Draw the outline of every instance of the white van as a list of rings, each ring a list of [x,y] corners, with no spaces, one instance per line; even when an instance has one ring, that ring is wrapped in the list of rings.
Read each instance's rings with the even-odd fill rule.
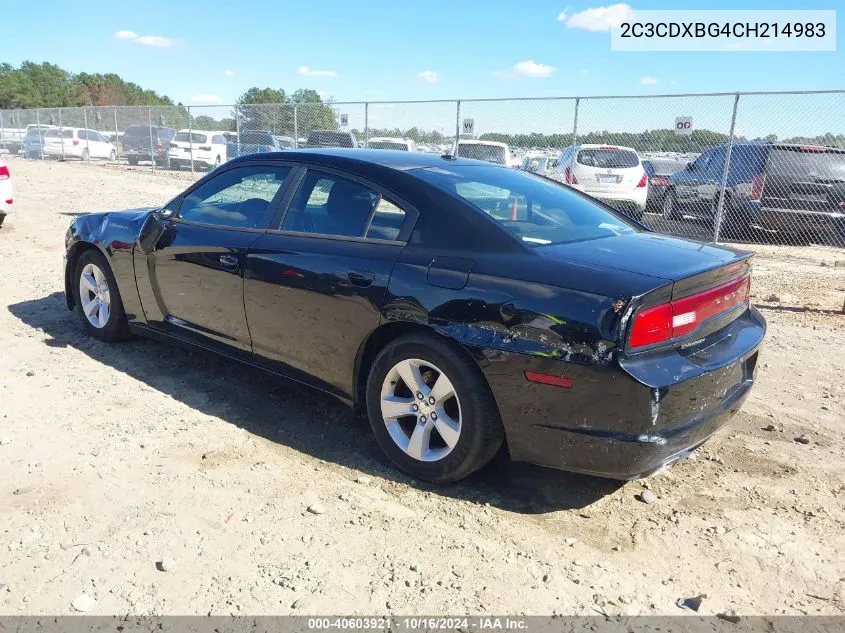
[[[562,154],[554,177],[559,180],[628,214],[637,219],[641,218],[645,210],[648,193],[648,176],[636,151],[629,147],[593,144],[585,144],[580,146],[567,148]]]

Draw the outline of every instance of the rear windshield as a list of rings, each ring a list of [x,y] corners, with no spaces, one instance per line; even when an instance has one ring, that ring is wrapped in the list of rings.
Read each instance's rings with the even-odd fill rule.
[[[828,179],[845,180],[845,151],[828,148],[776,148],[772,149],[769,155],[766,172],[770,174],[788,177],[792,179],[810,176],[815,179]]]
[[[505,147],[487,145],[470,143],[459,143],[458,150],[458,156],[504,165],[505,163]]]
[[[127,127],[124,133],[124,137],[142,136],[149,139],[150,135],[150,128],[151,127],[147,126],[136,125]]]
[[[404,151],[408,151],[408,146],[404,143],[385,141],[369,141],[367,145],[369,148],[378,149],[397,150]]]
[[[178,132],[173,139],[174,142],[184,142],[203,143],[207,142],[207,136],[204,134],[198,133]]]
[[[328,132],[311,132],[308,137],[308,144],[313,145],[318,145],[342,147],[354,147],[352,140],[351,135],[347,133],[326,131]]]
[[[242,131],[240,134],[240,143],[245,144],[250,144],[273,145],[273,138],[269,133],[257,131]],[[237,135],[233,135],[230,139],[230,142],[237,142]]]
[[[583,196],[556,182],[519,170],[477,165],[464,166],[436,167],[414,170],[415,175],[435,186],[466,201],[498,222],[523,242],[535,246],[587,240],[637,232],[637,228],[626,220]]]
[[[600,168],[629,168],[636,167],[639,163],[639,159],[636,153],[630,150],[614,148],[592,148],[579,150],[577,161],[581,165]]]

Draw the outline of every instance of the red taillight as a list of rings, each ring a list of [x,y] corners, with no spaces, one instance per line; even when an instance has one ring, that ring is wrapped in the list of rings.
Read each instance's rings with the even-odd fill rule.
[[[74,146],[78,146],[79,144],[79,139],[73,139],[72,144]]]
[[[764,174],[758,174],[753,177],[752,181],[751,192],[751,198],[754,200],[761,200],[762,194],[764,183]]]
[[[648,177],[646,173],[647,172],[643,172],[642,176],[637,185],[637,188],[642,188],[647,186],[648,182]]]
[[[685,336],[696,330],[702,323],[739,305],[748,303],[750,291],[750,276],[746,276],[713,289],[641,311],[634,319],[629,340],[629,347],[643,347]]]
[[[10,178],[10,172],[7,166],[3,165],[4,166],[0,166],[0,180],[6,180]]]
[[[571,172],[570,167],[566,167],[564,173],[564,179],[566,184],[578,184],[577,177]]]
[[[271,146],[268,145],[267,148],[267,152],[274,152],[275,150],[275,148]]]
[[[163,145],[161,140],[159,138],[156,142],[156,150],[160,151],[163,150]]]

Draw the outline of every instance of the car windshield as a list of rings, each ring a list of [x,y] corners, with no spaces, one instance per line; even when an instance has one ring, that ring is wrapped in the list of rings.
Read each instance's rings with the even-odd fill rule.
[[[458,156],[490,162],[502,165],[505,165],[505,147],[473,143],[468,143],[460,142],[458,148]]]
[[[240,143],[245,144],[273,145],[273,138],[269,133],[256,131],[242,131],[240,134]],[[237,135],[233,135],[229,140],[229,142],[237,142]]]
[[[577,161],[581,165],[600,168],[630,168],[635,167],[640,163],[636,153],[630,150],[615,148],[590,148],[581,150],[578,154]]]
[[[828,180],[842,182],[845,178],[845,151],[831,148],[808,146],[785,146],[774,148],[769,155],[767,167],[767,172],[774,175],[783,176],[793,179],[810,177],[816,180]]]
[[[309,145],[335,146],[338,147],[354,147],[352,140],[351,135],[347,133],[326,131],[327,132],[313,132],[309,134],[308,141]]]
[[[379,149],[397,150],[404,151],[408,151],[408,147],[406,143],[389,141],[368,141],[368,148]]]
[[[587,240],[637,232],[635,225],[587,198],[556,182],[522,171],[491,166],[471,165],[457,165],[446,167],[436,167],[414,170],[414,174],[433,185],[464,200],[497,221],[506,229],[524,242],[536,246]]]

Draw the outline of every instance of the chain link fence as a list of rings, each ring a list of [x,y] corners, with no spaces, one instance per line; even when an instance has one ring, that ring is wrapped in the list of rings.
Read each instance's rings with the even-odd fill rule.
[[[152,170],[188,170],[195,177],[241,154],[312,147],[364,147],[462,155],[524,169],[564,182],[615,207],[658,232],[702,240],[799,245],[816,244],[845,247],[845,90],[795,93],[760,93],[431,101],[292,103],[227,106],[145,106],[64,108],[0,111],[0,152],[36,160],[51,159],[124,164]]]

